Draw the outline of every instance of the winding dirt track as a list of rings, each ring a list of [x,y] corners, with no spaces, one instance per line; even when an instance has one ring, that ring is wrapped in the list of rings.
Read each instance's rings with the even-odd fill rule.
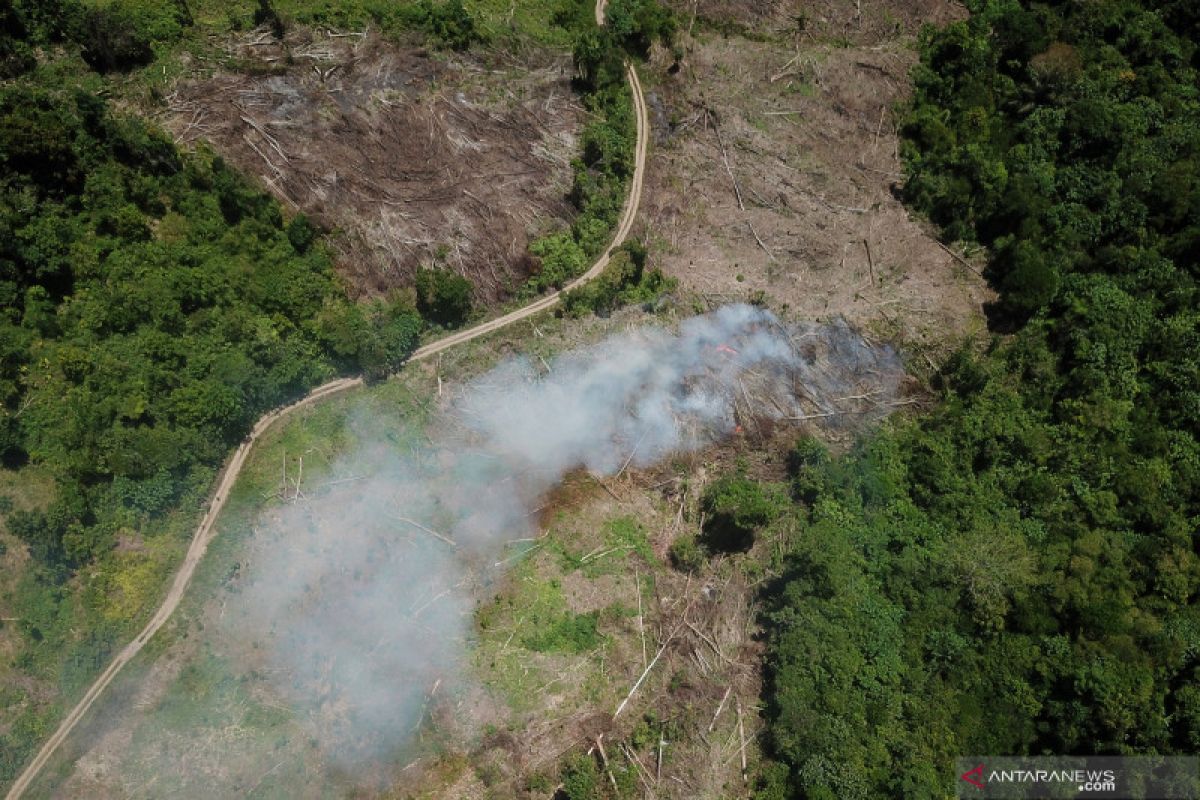
[[[136,656],[146,643],[166,622],[177,608],[196,569],[215,533],[215,523],[255,443],[278,420],[330,396],[364,384],[361,377],[334,380],[317,387],[297,402],[267,413],[257,422],[249,436],[238,448],[224,469],[207,512],[196,529],[185,557],[160,607],[136,638],[126,645],[94,682],[10,788],[5,800],[16,800],[22,796],[49,760],[124,666]],[[626,74],[635,108],[636,126],[635,166],[627,201],[611,244],[586,272],[557,291],[503,316],[451,335],[417,349],[409,360],[421,360],[455,346],[500,329],[553,307],[564,293],[595,279],[609,263],[612,250],[624,242],[633,225],[641,198],[648,139],[648,119],[644,95],[634,66],[626,64]],[[606,0],[596,0],[596,21],[603,26]]]

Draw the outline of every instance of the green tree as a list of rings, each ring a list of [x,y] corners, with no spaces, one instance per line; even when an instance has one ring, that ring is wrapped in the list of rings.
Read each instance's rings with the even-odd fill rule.
[[[472,310],[472,284],[468,279],[447,269],[422,268],[417,270],[415,281],[418,309],[424,317],[438,324],[450,327],[459,325],[466,321]]]
[[[755,532],[769,524],[777,518],[784,508],[784,500],[775,487],[764,485],[745,476],[726,476],[717,480],[706,489],[702,497],[701,507],[706,516],[704,531],[704,542],[712,550],[722,552],[747,551],[753,544]]]

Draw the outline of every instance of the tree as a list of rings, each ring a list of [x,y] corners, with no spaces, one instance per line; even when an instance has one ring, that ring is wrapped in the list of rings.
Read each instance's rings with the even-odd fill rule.
[[[255,26],[267,25],[276,39],[282,39],[286,30],[282,19],[270,0],[258,0],[258,5],[253,18]]]
[[[755,532],[775,520],[785,506],[782,497],[775,487],[766,487],[758,482],[743,476],[724,476],[705,489],[701,505],[706,517],[704,532],[704,542],[710,549],[720,552],[748,551],[753,544]]]
[[[419,268],[416,273],[415,282],[418,309],[425,318],[437,324],[449,327],[460,325],[469,317],[472,305],[471,295],[473,286],[468,279],[447,269]]]

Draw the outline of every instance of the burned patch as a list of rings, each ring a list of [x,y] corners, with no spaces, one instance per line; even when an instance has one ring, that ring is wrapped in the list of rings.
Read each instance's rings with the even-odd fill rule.
[[[472,281],[478,302],[495,302],[521,283],[533,267],[525,252],[530,239],[569,220],[572,210],[566,199],[581,112],[570,91],[568,60],[546,56],[530,68],[491,64],[470,56],[452,56],[390,45],[373,35],[318,35],[301,31],[281,43],[263,35],[232,46],[233,61],[240,69],[182,82],[170,97],[167,125],[183,143],[205,140],[222,156],[261,180],[282,201],[336,232],[339,269],[356,296],[371,296],[409,285],[417,267],[438,261]]]

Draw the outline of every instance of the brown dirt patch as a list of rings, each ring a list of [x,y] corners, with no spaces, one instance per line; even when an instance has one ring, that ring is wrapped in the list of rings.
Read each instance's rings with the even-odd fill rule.
[[[673,74],[661,71],[652,105],[657,148],[651,155],[643,208],[644,232],[657,243],[663,269],[715,303],[761,295],[800,318],[821,320],[840,314],[859,328],[873,331],[925,352],[981,323],[981,303],[990,296],[979,275],[950,256],[894,196],[903,178],[894,108],[911,92],[908,76],[916,57],[907,33],[918,21],[954,13],[954,6],[935,0],[884,4],[902,33],[878,44],[841,46],[818,42],[809,34],[755,41],[738,36],[723,38],[697,28],[697,38],[686,40],[683,67]]]
[[[417,266],[439,261],[475,282],[477,301],[495,301],[520,284],[531,270],[526,251],[529,240],[569,219],[570,163],[582,114],[569,86],[569,60],[542,53],[531,64],[491,63],[473,55],[450,55],[392,45],[373,35],[324,35],[300,30],[281,44],[262,34],[230,46],[240,70],[182,81],[170,97],[166,126],[185,144],[205,139],[226,159],[263,182],[280,200],[337,232],[338,265],[355,295],[377,295],[408,284]]]
[[[698,26],[725,32],[741,31],[759,37],[796,36],[810,42],[836,40],[840,43],[868,45],[901,36],[915,34],[923,24],[943,25],[966,16],[962,5],[946,0],[890,0],[884,3],[855,0],[675,0],[671,3],[685,22],[685,29],[694,32]]]

